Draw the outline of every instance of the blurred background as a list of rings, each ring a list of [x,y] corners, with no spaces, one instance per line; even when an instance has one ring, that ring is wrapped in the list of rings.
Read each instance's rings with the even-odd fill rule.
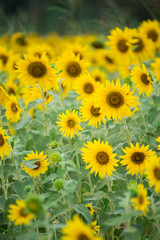
[[[123,28],[126,26],[131,27],[137,27],[141,21],[149,19],[155,19],[160,20],[160,15],[159,0],[110,0],[101,0],[97,1],[91,0],[0,0],[0,35],[9,32],[11,33],[19,31],[27,32],[36,31],[43,35],[49,32],[56,32],[61,35],[68,34],[77,35],[75,34],[90,33],[99,33],[108,34],[109,30],[117,26]]]

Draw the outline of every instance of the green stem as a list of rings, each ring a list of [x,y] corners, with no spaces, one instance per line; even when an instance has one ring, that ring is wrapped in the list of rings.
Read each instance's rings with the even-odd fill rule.
[[[46,131],[46,135],[48,135],[48,131],[47,122],[46,115],[45,117],[46,112],[45,99],[44,100],[45,95],[44,97],[44,91],[43,87],[41,87],[42,99],[43,115],[44,117],[44,122]]]
[[[18,167],[16,161],[14,157],[13,152],[11,152],[12,158],[14,162],[16,168],[17,174],[17,178],[19,182],[20,180],[20,176]]]
[[[126,120],[127,119],[123,118],[125,129],[128,143],[130,144],[130,140],[129,133],[126,122]]]
[[[108,177],[108,192],[112,192],[112,188],[113,182],[111,177]]]
[[[65,109],[64,99],[63,98],[62,91],[61,82],[60,81],[58,82],[59,88],[59,92],[62,103],[63,108]]]
[[[76,156],[76,160],[77,168],[79,172],[79,190],[80,204],[82,201],[82,178],[81,167],[78,155],[77,151],[77,147],[76,140],[74,143]]]
[[[91,194],[95,193],[94,192],[94,190],[92,184],[91,175],[92,174],[88,173],[88,177],[90,189]]]

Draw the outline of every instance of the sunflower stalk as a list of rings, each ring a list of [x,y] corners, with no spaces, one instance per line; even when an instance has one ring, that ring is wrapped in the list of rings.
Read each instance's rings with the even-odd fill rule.
[[[128,143],[130,144],[130,140],[129,133],[126,122],[126,120],[127,119],[123,118],[124,125],[126,133]]]
[[[65,109],[64,99],[63,98],[62,91],[61,82],[60,81],[58,82],[59,88],[59,93],[61,100],[63,108]]]
[[[43,111],[44,121],[46,132],[47,137],[48,135],[48,129],[47,124],[47,120],[45,114],[46,116],[46,110],[45,101],[44,96],[45,98],[44,94],[44,90],[42,86],[41,88],[42,94],[42,103]]]
[[[16,161],[14,157],[13,152],[11,152],[12,158],[14,162],[16,168],[17,174],[17,178],[19,182],[21,180],[20,177],[19,171]]]
[[[82,176],[80,163],[79,158],[77,151],[77,146],[76,141],[74,142],[75,150],[76,158],[77,168],[79,172],[79,190],[80,204],[82,201]]]

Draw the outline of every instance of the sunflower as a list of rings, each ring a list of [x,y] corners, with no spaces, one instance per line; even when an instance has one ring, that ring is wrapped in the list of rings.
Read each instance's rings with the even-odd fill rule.
[[[91,71],[91,76],[94,80],[95,82],[100,84],[105,85],[106,79],[107,76],[106,76],[105,72],[99,69],[100,68],[96,68],[92,70]]]
[[[11,95],[9,100],[6,104],[6,106],[5,104],[6,110],[5,115],[8,121],[9,120],[11,122],[16,122],[20,119],[20,115],[22,111],[23,110],[19,107],[18,102],[16,96],[12,95]]]
[[[102,238],[101,237],[97,237],[93,235],[92,230],[86,225],[83,222],[77,215],[74,215],[73,220],[70,220],[67,222],[67,226],[63,227],[61,233],[62,231],[63,237],[62,235],[61,240],[102,240]]]
[[[155,156],[154,158],[147,162],[145,169],[146,169],[146,172],[145,172],[147,176],[146,177],[149,181],[149,185],[151,188],[154,184],[154,189],[156,193],[159,193],[160,191],[160,157]]]
[[[100,65],[102,65],[107,72],[114,73],[112,72],[116,71],[117,67],[117,62],[115,57],[112,51],[104,49],[103,50],[99,50],[97,54],[98,56]]]
[[[65,51],[71,51],[76,55],[74,56],[78,56],[79,54],[80,60],[85,59],[87,58],[88,48],[86,45],[81,45],[83,44],[77,42],[74,44],[72,43],[67,46],[67,50]]]
[[[7,70],[7,64],[9,59],[11,55],[11,52],[7,50],[7,48],[3,46],[1,46],[0,49],[0,71],[6,72]]]
[[[67,97],[69,90],[70,92],[72,88],[70,87],[70,83],[69,85],[66,81],[62,80],[64,81],[61,81],[61,86],[62,94],[63,98]]]
[[[138,29],[141,34],[145,36],[149,39],[152,40],[153,43],[156,49],[157,48],[160,46],[160,25],[158,21],[156,20],[149,20],[147,21],[143,21],[140,26],[139,29]]]
[[[95,108],[96,99],[94,98],[88,98],[90,99],[86,99],[82,102],[82,106],[80,106],[80,113],[82,116],[82,120],[87,121],[89,121],[88,125],[92,125],[90,126],[95,127],[97,128],[97,124],[101,125],[101,122],[105,123],[105,114],[102,110],[101,112],[101,108],[100,106],[96,106]]]
[[[5,89],[1,86],[0,87],[0,104],[3,106],[5,106],[6,102],[9,100],[9,96]]]
[[[62,115],[59,114],[59,119],[58,117],[59,121],[57,123],[58,126],[61,127],[59,131],[62,131],[63,135],[68,137],[73,138],[75,133],[78,135],[79,135],[78,131],[76,130],[84,130],[80,127],[79,122],[81,122],[81,120],[75,110],[72,111],[66,110],[66,114],[62,113]]]
[[[123,61],[118,63],[118,64],[117,68],[118,72],[122,78],[130,77],[131,71],[133,65],[130,64],[130,61],[126,60]]]
[[[99,85],[99,89],[98,87],[95,99],[96,97],[96,102],[97,106],[101,106],[101,111],[103,112],[104,110],[106,115],[108,119],[109,120],[112,116],[113,120],[121,119],[123,117],[130,116],[131,112],[130,108],[132,107],[136,107],[139,103],[140,102],[137,102],[138,97],[133,96],[133,92],[135,91],[130,92],[130,86],[126,84],[125,83],[122,87],[119,79],[117,79],[115,86],[113,80],[111,83],[108,81],[106,81],[106,87]]]
[[[10,209],[8,210],[9,214],[7,217],[8,217],[10,221],[14,221],[14,225],[16,226],[24,224],[29,226],[30,220],[34,218],[34,215],[28,212],[26,207],[26,203],[21,199],[18,200],[16,200],[16,205],[11,204],[9,205]]]
[[[143,144],[140,148],[139,143],[136,143],[135,147],[131,142],[130,147],[131,148],[127,147],[122,151],[126,154],[119,157],[122,158],[121,163],[121,165],[127,165],[126,169],[129,169],[128,174],[130,174],[132,175],[140,173],[142,175],[144,171],[146,163],[150,160],[150,159],[155,157],[155,152],[151,151],[153,150],[148,150],[149,146],[148,144],[146,147]]]
[[[9,80],[8,80],[5,86],[6,90],[8,94],[9,95],[13,95],[18,97],[17,85],[12,81],[12,79],[11,79]]]
[[[65,52],[65,54],[60,58],[59,59],[57,63],[56,62],[56,67],[58,71],[63,71],[59,73],[59,77],[60,79],[64,79],[67,83],[74,84],[75,80],[79,77],[84,73],[88,71],[85,69],[89,66],[87,62],[84,60],[80,60],[80,55],[74,56],[76,55],[72,52]]]
[[[81,95],[76,99],[84,99],[93,98],[95,94],[95,91],[98,86],[97,83],[96,84],[94,80],[89,74],[85,74],[83,75],[79,78],[77,80],[74,85],[74,89],[77,93],[77,94]]]
[[[111,51],[114,55],[116,59],[121,61],[130,57],[131,55],[131,49],[129,43],[130,43],[131,35],[130,29],[129,29],[126,27],[123,32],[120,28],[118,28],[111,30],[111,33],[108,37],[107,35],[108,41],[107,40],[106,45],[108,45]]]
[[[41,175],[39,174],[43,174],[48,170],[48,166],[50,163],[48,160],[47,155],[44,155],[43,151],[39,154],[38,154],[37,150],[35,154],[32,150],[32,152],[31,154],[27,154],[27,158],[26,156],[23,160],[23,163],[21,164],[22,170],[23,170],[27,173],[32,177],[36,178],[36,177]],[[28,167],[28,164],[27,163],[26,165],[26,161],[32,161],[29,164],[32,165]]]
[[[43,54],[45,54],[49,61],[49,63],[51,63],[55,62],[55,53],[52,47],[48,44],[46,44],[42,43],[42,44],[35,45],[35,44],[30,46],[27,50],[27,53],[31,56],[41,58]]]
[[[154,63],[151,64],[151,66],[153,73],[154,73],[157,80],[158,81],[160,82],[160,58],[156,58]]]
[[[6,66],[8,74],[13,77],[13,75],[17,76],[17,73],[14,71],[17,70],[16,62],[17,64],[17,62],[20,58],[20,54],[15,53],[17,54],[12,54],[9,58]]]
[[[0,156],[3,161],[4,158],[3,153],[5,156],[9,156],[11,150],[12,152],[12,149],[11,148],[7,141],[10,137],[11,136],[5,136],[5,131],[1,126],[0,129]]]
[[[41,91],[40,91],[39,87],[35,86],[31,86],[33,87],[27,87],[22,89],[22,97],[25,103],[25,104],[26,109],[28,105],[31,101],[35,101],[37,99],[41,99],[42,97]]]
[[[119,161],[115,159],[116,154],[112,152],[112,148],[108,143],[108,141],[104,142],[100,142],[100,138],[98,141],[94,140],[94,142],[87,142],[87,144],[85,144],[86,148],[81,148],[82,154],[82,159],[88,164],[86,168],[87,169],[91,168],[90,174],[91,173],[95,172],[95,174],[96,176],[98,172],[99,173],[99,177],[103,179],[106,173],[109,177],[110,176],[114,173],[111,172],[116,170],[115,169],[114,166],[118,166],[117,162]]]
[[[90,227],[91,228],[94,235],[97,235],[97,231],[98,233],[100,231],[100,227],[101,226],[97,225],[97,221],[92,221]]]
[[[27,54],[25,54],[24,57],[26,59],[19,59],[21,60],[17,61],[16,66],[18,69],[15,71],[20,74],[18,75],[20,79],[25,86],[33,86],[37,84],[38,84],[42,87],[48,89],[52,88],[54,89],[58,89],[58,81],[56,75],[56,71],[48,64],[48,60],[45,54],[42,55],[41,58],[37,57],[38,56],[34,57]]]
[[[159,144],[160,142],[160,138],[159,136],[156,140]],[[160,143],[158,146],[158,150],[160,150]]]
[[[135,210],[139,210],[143,212],[144,215],[146,215],[146,211],[149,211],[148,206],[150,203],[147,196],[147,189],[145,188],[144,187],[142,183],[140,183],[139,185],[138,183],[137,196],[131,199],[131,202],[133,202],[133,206]]]
[[[91,215],[93,215],[93,214],[95,211],[92,206],[88,203],[89,204],[85,204],[85,205],[88,209]]]
[[[23,33],[21,32],[17,32],[17,33],[12,34],[12,36],[10,40],[10,44],[12,48],[15,52],[23,52],[27,49],[28,45],[28,41],[27,36]]]
[[[135,64],[140,62],[141,61],[146,61],[154,57],[155,54],[153,42],[149,39],[143,34],[137,31],[137,29],[132,29],[131,32],[132,37],[130,41],[130,43],[132,51],[132,64],[136,63]]]
[[[141,93],[142,95],[142,92],[144,97],[144,92],[149,98],[151,93],[152,94],[153,89],[152,85],[152,81],[146,68],[144,64],[142,64],[142,68],[141,68],[137,66],[134,67],[131,72],[131,81],[134,83],[136,88],[138,89],[140,95]]]

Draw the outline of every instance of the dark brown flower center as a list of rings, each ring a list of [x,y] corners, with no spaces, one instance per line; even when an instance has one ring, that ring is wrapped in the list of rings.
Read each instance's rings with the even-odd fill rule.
[[[22,217],[26,217],[28,214],[26,209],[22,208],[21,210],[20,208],[19,215]]]
[[[38,161],[34,163],[36,166],[33,170],[35,170],[39,169],[40,165],[40,161]]]
[[[16,95],[15,90],[13,88],[9,88],[8,93],[9,95],[14,94],[12,95]]]
[[[137,39],[137,42],[136,43],[132,43],[132,44],[134,47],[134,49],[131,49],[135,52],[141,52],[143,50],[144,46],[142,39],[138,37],[133,37],[133,39]]]
[[[145,85],[149,85],[150,81],[149,82],[148,77],[146,73],[144,73],[141,75],[141,79],[142,81]]]
[[[110,64],[113,64],[114,63],[113,59],[107,56],[104,57],[106,61]]]
[[[128,48],[127,44],[126,46],[127,41],[124,39],[122,39],[118,41],[117,46],[120,52],[124,53],[127,52]]]
[[[70,119],[67,121],[67,126],[70,128],[74,128],[75,124],[74,120]]]
[[[122,95],[118,92],[110,92],[107,96],[106,100],[108,105],[114,108],[118,108],[122,106],[124,104],[124,100]]]
[[[98,152],[96,156],[96,158],[99,164],[100,163],[102,165],[106,164],[107,162],[108,164],[109,158],[109,157],[107,153],[102,151],[100,152]]]
[[[138,201],[141,206],[144,202],[144,198],[143,195],[139,195],[138,200]]]
[[[104,44],[102,42],[98,41],[93,41],[92,44],[93,47],[97,49],[103,49],[104,48]]]
[[[2,60],[3,65],[7,65],[6,64],[8,60],[8,56],[4,55],[5,54],[0,54],[0,60]]]
[[[142,152],[134,152],[131,157],[131,161],[135,164],[138,164],[139,165],[144,162],[145,156]]]
[[[160,180],[160,168],[156,167],[154,169],[154,175],[156,179]]]
[[[29,64],[28,69],[28,73],[34,78],[40,78],[44,76],[45,76],[45,75],[47,71],[47,69],[45,65],[41,62],[33,62]]]
[[[83,87],[84,92],[88,93],[86,94],[91,94],[94,90],[94,88],[92,84],[90,83],[85,83]]]
[[[17,113],[18,109],[16,103],[12,103],[11,108],[11,110],[15,113]]]
[[[3,137],[0,133],[0,146],[3,146],[5,142]]]
[[[92,240],[90,238],[83,233],[82,233],[78,236],[77,240]]]
[[[18,68],[17,67],[16,60],[13,64],[13,67],[16,71]]]
[[[149,39],[150,38],[153,42],[156,42],[158,38],[158,35],[156,31],[154,30],[150,30],[147,35]]]
[[[96,76],[95,79],[96,82],[101,82],[101,80],[99,76]]]
[[[99,110],[100,112],[100,108],[98,107],[94,107],[94,104],[91,108],[91,114],[95,116],[96,117],[98,117],[100,115]]]
[[[78,62],[72,61],[74,62],[71,62],[67,65],[66,70],[70,77],[78,77],[81,73],[81,68]]]
[[[21,36],[23,37],[18,37],[16,40],[17,44],[21,46],[26,46],[27,45],[27,41],[26,41],[25,37]]]

